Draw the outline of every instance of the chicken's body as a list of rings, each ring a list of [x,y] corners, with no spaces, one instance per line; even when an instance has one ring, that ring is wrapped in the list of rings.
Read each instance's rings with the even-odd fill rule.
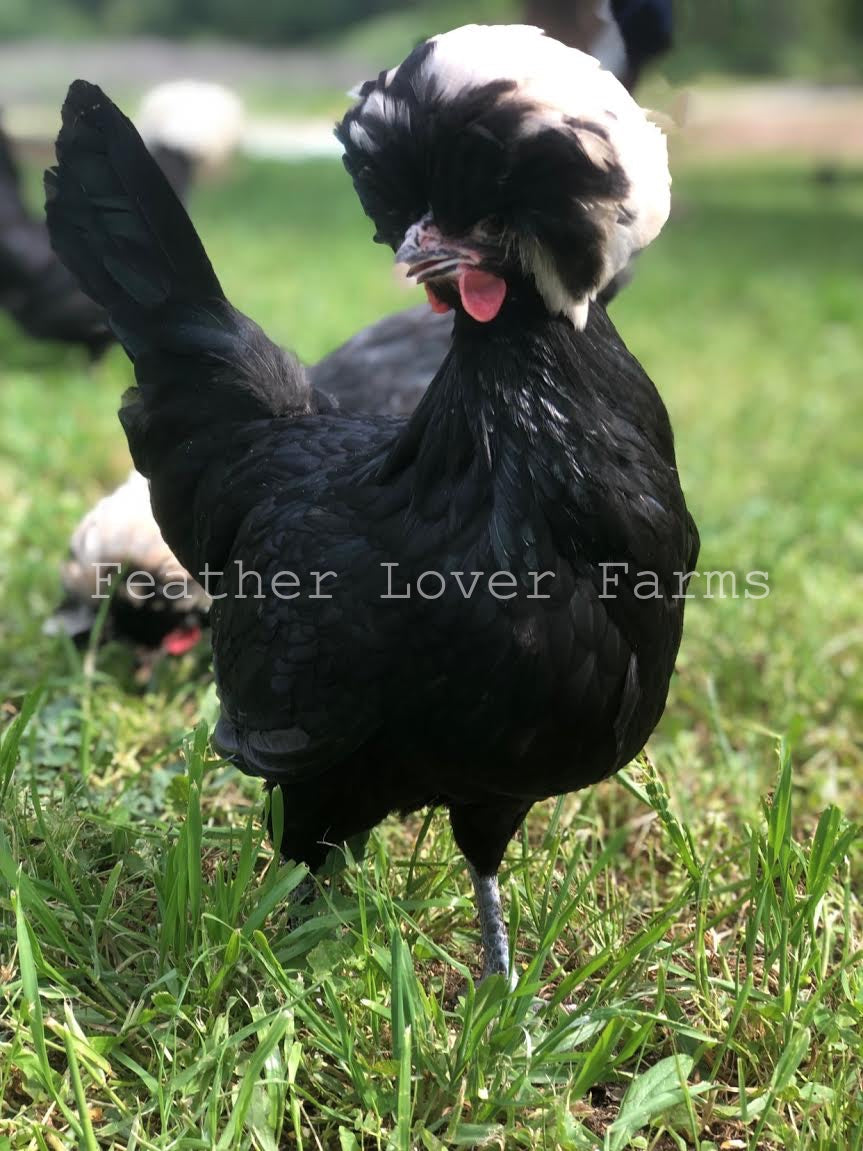
[[[689,570],[695,539],[679,490],[667,417],[652,386],[597,307],[580,342],[572,339],[563,321],[536,314],[531,324],[484,334],[480,348],[469,327],[457,325],[453,351],[410,422],[314,414],[235,430],[238,452],[219,481],[244,529],[234,546],[207,557],[227,573],[214,608],[214,655],[223,714],[215,737],[223,750],[285,792],[285,849],[315,867],[328,849],[390,813],[440,801],[450,807],[458,842],[481,875],[495,871],[514,828],[534,801],[589,785],[616,770],[640,750],[662,711],[683,623],[677,573]],[[266,589],[288,565],[300,579],[295,600],[255,599],[256,581],[240,572],[258,572]],[[653,601],[635,600],[636,572],[658,571],[661,591]],[[605,425],[620,453],[612,478],[604,465],[606,449],[589,430]],[[601,379],[627,380],[627,400],[596,387]],[[488,593],[493,572],[501,598]]]
[[[427,283],[436,306],[456,309],[452,348],[410,419],[342,413],[310,386],[303,368],[228,304],[193,228],[127,122],[98,89],[77,82],[69,92],[55,170],[48,178],[48,217],[55,245],[89,292],[109,309],[114,328],[135,364],[137,383],[120,412],[136,465],[150,480],[154,514],[177,557],[213,590],[214,662],[222,710],[214,739],[223,752],[284,794],[283,852],[316,868],[331,845],[373,826],[389,812],[443,802],[477,886],[487,971],[507,970],[495,875],[510,836],[535,800],[585,787],[617,770],[642,747],[663,710],[684,619],[681,579],[694,563],[698,540],[679,485],[669,421],[657,393],[595,299],[630,257],[657,233],[669,210],[663,142],[624,93],[589,60],[522,29],[466,29],[421,46],[400,69],[369,83],[339,129],[357,190],[380,235]],[[558,119],[556,101],[588,100],[583,116]],[[489,188],[507,207],[487,222]],[[489,80],[496,66],[524,79]],[[558,65],[563,88],[547,87]],[[654,594],[640,594],[650,572]]]
[[[447,354],[452,338],[452,317],[447,314],[435,314],[424,305],[387,316],[359,332],[308,370],[310,379],[314,387],[336,399],[340,408],[347,411],[400,415],[411,415]]]

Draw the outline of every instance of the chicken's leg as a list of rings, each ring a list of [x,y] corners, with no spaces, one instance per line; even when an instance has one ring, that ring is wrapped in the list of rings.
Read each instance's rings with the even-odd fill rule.
[[[482,980],[493,974],[502,974],[509,978],[509,949],[507,932],[503,917],[497,875],[480,876],[473,866],[469,868],[474,887],[479,918],[484,960]]]
[[[450,819],[456,842],[467,859],[476,897],[484,957],[483,979],[492,974],[509,975],[509,947],[501,905],[497,874],[507,844],[529,809],[529,804],[523,805],[502,801],[491,804],[450,803]]]

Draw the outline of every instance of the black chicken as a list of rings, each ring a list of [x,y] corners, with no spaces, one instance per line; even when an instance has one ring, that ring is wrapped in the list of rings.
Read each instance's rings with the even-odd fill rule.
[[[378,413],[406,416],[413,412],[448,351],[452,337],[452,316],[446,313],[433,313],[424,305],[387,316],[359,332],[307,371],[312,386],[336,399],[340,408],[346,411]]]
[[[590,785],[619,769],[640,750],[662,713],[682,631],[684,575],[696,561],[697,535],[680,488],[669,421],[657,392],[594,298],[635,250],[653,240],[668,215],[669,183],[664,140],[617,82],[591,59],[528,28],[469,26],[419,45],[401,66],[369,82],[337,130],[359,198],[378,231],[439,305],[456,311],[452,346],[412,418],[342,414],[310,385],[303,368],[228,303],[191,223],[129,122],[95,86],[76,81],[66,98],[55,169],[46,174],[49,225],[56,251],[104,307],[134,364],[137,382],[119,413],[137,466],[150,480],[154,513],[171,548],[213,590],[214,661],[222,711],[213,740],[240,768],[282,791],[282,852],[317,869],[331,846],[371,828],[389,813],[444,803],[475,883],[487,973],[508,971],[508,949],[496,876],[507,843],[533,802]]]
[[[0,310],[6,311],[32,338],[84,346],[97,359],[114,340],[104,309],[88,298],[53,252],[44,221],[30,214],[22,196],[18,172],[8,137],[0,125]],[[141,128],[149,147],[183,200],[198,168],[220,163],[238,144],[242,121],[242,106],[235,95],[221,86],[194,81],[180,81],[158,85],[145,96],[140,111]]]
[[[133,475],[86,514],[72,534],[69,558],[62,568],[63,602],[45,623],[48,634],[64,632],[79,642],[86,641],[96,620],[104,585],[95,582],[105,564],[154,574],[156,592],[151,598],[131,599],[120,584],[106,620],[106,636],[181,653],[197,638],[209,604],[195,589],[175,600],[165,597],[166,574],[183,570],[163,541],[150,509],[148,489]],[[335,398],[342,410],[411,415],[443,359],[451,341],[453,316],[448,309],[433,312],[423,305],[391,315],[363,330],[307,371],[311,385]],[[590,0],[569,9],[571,43],[595,56],[631,90],[645,63],[671,46],[671,4],[667,0]],[[213,122],[195,112],[199,104],[212,108],[206,85],[163,85],[146,99],[138,118],[145,138],[180,196],[191,178],[189,141],[199,139],[201,123]],[[602,290],[598,297],[605,305],[630,281],[632,268],[628,264]],[[178,117],[173,110],[178,106],[189,111]],[[172,139],[172,148],[158,141]]]

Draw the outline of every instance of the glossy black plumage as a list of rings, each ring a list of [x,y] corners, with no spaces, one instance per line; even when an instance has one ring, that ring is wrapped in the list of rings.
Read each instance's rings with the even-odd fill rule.
[[[479,876],[492,876],[518,823],[535,800],[587,786],[617,770],[641,748],[662,713],[683,624],[679,577],[694,565],[698,543],[678,481],[670,425],[659,396],[598,303],[590,307],[584,332],[548,310],[528,277],[507,266],[507,298],[496,319],[479,325],[458,309],[451,350],[411,418],[342,414],[309,385],[305,370],[227,302],[193,228],[129,123],[97,88],[77,81],[66,101],[56,169],[45,176],[53,244],[88,292],[104,304],[135,367],[137,386],[125,399],[121,417],[136,464],[150,479],[154,512],[169,545],[191,571],[218,571],[213,617],[215,668],[222,709],[215,742],[245,770],[281,787],[285,802],[284,852],[316,867],[332,844],[374,825],[390,811],[446,803],[458,843]],[[433,571],[445,581],[441,597],[385,599],[388,563],[396,593]],[[409,176],[406,200],[385,209],[394,244],[417,193]],[[603,598],[603,564],[627,564],[612,599]],[[645,569],[656,573],[657,598],[638,599],[636,585]],[[487,591],[491,574],[499,572],[498,597]],[[480,589],[465,595],[464,587],[480,572]],[[365,176],[349,154],[348,164],[359,184]]]
[[[468,402],[451,360],[398,440],[380,421],[327,421],[326,436],[316,429],[313,456],[307,439],[295,500],[289,497],[298,453],[276,426],[254,445],[271,468],[272,499],[260,502],[227,566],[234,571],[214,620],[224,715],[218,739],[251,770],[287,785],[296,821],[285,849],[317,863],[322,823],[308,818],[315,794],[334,843],[390,812],[440,800],[456,810],[482,808],[484,828],[497,810],[516,816],[536,799],[587,785],[620,767],[639,750],[660,715],[680,636],[682,604],[665,598],[694,557],[695,539],[670,467],[671,433],[655,391],[620,344],[611,363],[631,389],[632,403],[620,408],[611,397],[576,391],[577,414],[592,428],[603,420],[615,435],[620,469],[604,467],[605,446],[589,434],[555,445],[545,412],[556,409],[564,426],[573,406],[541,373],[519,389],[484,390]],[[512,572],[520,584],[520,596],[503,604],[484,593],[468,601],[452,583],[442,600],[380,601],[386,586],[382,563],[398,563],[395,591],[425,572]],[[269,577],[283,565],[286,547],[298,572],[336,570],[332,605],[303,598],[289,603],[237,599],[236,558]],[[563,322],[538,317],[535,338],[572,383],[590,382],[598,361],[605,369],[611,326],[599,308],[576,355]],[[636,602],[632,569],[615,600],[602,601],[599,563],[629,561],[637,570],[658,568],[665,594],[654,602]],[[460,844],[482,875],[495,870],[512,827],[486,845],[484,834]],[[550,601],[529,600],[533,572],[554,571]],[[448,438],[432,435],[459,393],[464,407]],[[564,498],[574,459],[584,478],[572,501]],[[502,329],[498,353],[503,364],[519,354]],[[542,460],[527,456],[524,447],[542,434]],[[273,715],[297,717],[300,724],[269,729]],[[471,357],[469,330],[457,334],[455,345]],[[262,648],[247,642],[255,627],[267,637]],[[650,442],[641,436],[641,426],[652,423]],[[312,416],[297,433],[312,432]]]

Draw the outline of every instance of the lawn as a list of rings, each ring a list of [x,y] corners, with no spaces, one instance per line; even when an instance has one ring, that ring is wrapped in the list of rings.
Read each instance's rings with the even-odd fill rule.
[[[211,758],[206,735],[216,710],[204,654],[162,664],[141,684],[128,651],[79,652],[40,631],[57,597],[57,566],[78,515],[129,466],[115,411],[130,372],[119,351],[91,370],[78,354],[32,345],[0,325],[0,718],[8,724],[0,758],[0,1149],[385,1148],[863,1148],[863,927],[860,837],[851,821],[863,818],[861,510],[863,183],[855,173],[829,188],[816,185],[806,164],[773,167],[684,169],[677,177],[675,217],[613,313],[622,334],[661,388],[673,418],[687,499],[702,531],[701,571],[754,572],[769,572],[765,598],[706,598],[697,583],[669,707],[646,760],[586,794],[538,806],[506,857],[502,881],[520,980],[513,995],[497,979],[475,988],[478,955],[469,881],[442,815],[382,826],[362,861],[319,883],[314,901],[291,918],[289,898],[303,871],[273,857],[261,828],[258,786]],[[378,315],[415,300],[394,278],[338,164],[246,165],[198,192],[192,209],[229,296],[277,337],[311,360]]]

